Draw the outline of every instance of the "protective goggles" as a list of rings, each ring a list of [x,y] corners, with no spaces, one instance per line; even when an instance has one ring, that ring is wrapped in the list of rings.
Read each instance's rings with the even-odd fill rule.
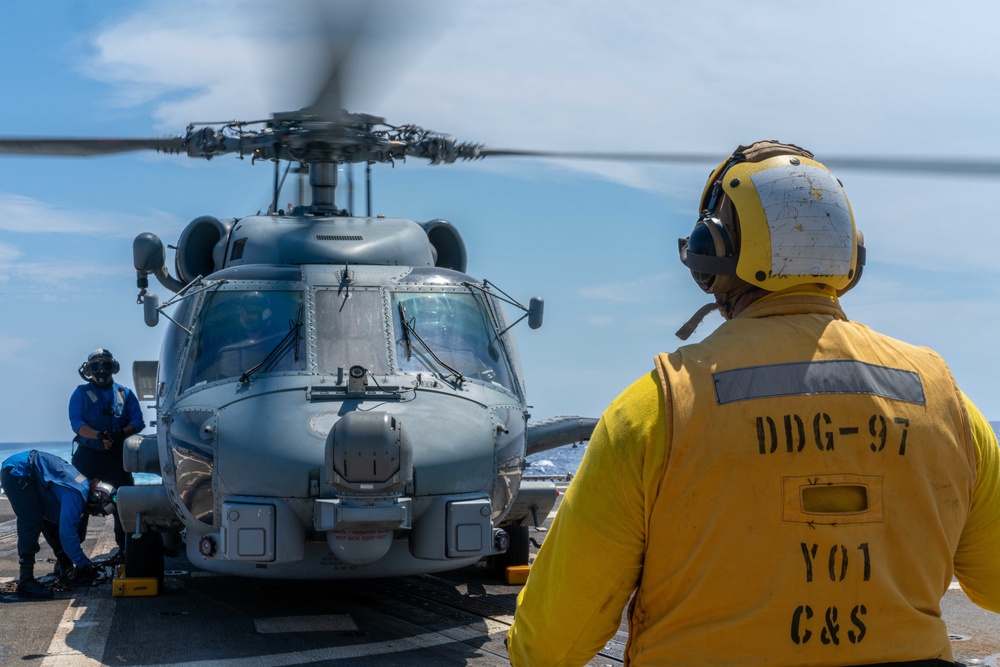
[[[92,361],[88,363],[88,367],[91,372],[109,372],[113,371],[113,362],[109,361]]]

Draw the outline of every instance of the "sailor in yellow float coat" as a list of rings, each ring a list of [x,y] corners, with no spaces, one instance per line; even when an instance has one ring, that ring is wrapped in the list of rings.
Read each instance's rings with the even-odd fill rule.
[[[757,292],[705,341],[656,358],[656,370],[634,383],[605,411],[522,592],[507,644],[513,666],[584,665],[618,630],[623,608],[631,597],[626,665],[863,665],[953,658],[939,603],[955,575],[973,603],[1000,613],[1000,451],[989,423],[957,387],[946,365],[934,352],[886,337],[846,318],[830,285],[803,283],[787,290]]]

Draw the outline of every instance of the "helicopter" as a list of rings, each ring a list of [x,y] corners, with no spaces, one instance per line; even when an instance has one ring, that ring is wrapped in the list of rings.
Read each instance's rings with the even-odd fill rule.
[[[145,322],[152,327],[168,319],[159,361],[135,363],[135,384],[141,394],[155,396],[157,433],[129,438],[123,455],[127,471],[160,475],[163,484],[119,489],[116,505],[125,525],[135,527],[126,542],[126,576],[163,575],[163,552],[185,547],[190,562],[207,571],[272,578],[323,578],[395,576],[455,569],[491,557],[501,566],[527,563],[529,523],[539,526],[557,499],[555,483],[521,480],[527,454],[587,439],[597,420],[567,416],[529,425],[523,373],[504,304],[518,308],[531,329],[543,324],[543,300],[534,297],[525,308],[492,283],[466,274],[467,248],[455,227],[440,218],[421,223],[369,214],[357,217],[335,205],[338,165],[355,161],[370,165],[415,155],[439,163],[483,157],[482,148],[411,126],[394,127],[371,115],[340,112],[327,119],[313,107],[261,122],[189,127],[185,136],[152,140],[2,140],[0,151],[90,155],[142,149],[207,158],[230,153],[291,165],[308,178],[312,200],[288,210],[278,209],[278,170],[272,206],[266,214],[228,219],[200,216],[187,225],[176,244],[175,276],[167,269],[164,243],[152,233],[138,234],[132,246]],[[174,294],[164,302],[149,290],[149,275]]]
[[[161,484],[120,488],[115,502],[126,527],[125,576],[164,576],[164,554],[184,550],[191,563],[206,571],[278,579],[371,578],[451,570],[488,558],[499,568],[528,563],[528,527],[541,525],[558,496],[553,481],[523,481],[526,455],[590,438],[596,419],[566,416],[530,424],[524,377],[512,328],[524,318],[532,330],[542,325],[544,304],[537,296],[524,307],[492,282],[469,276],[465,243],[455,227],[441,218],[423,222],[371,215],[371,165],[416,157],[438,164],[504,154],[411,125],[391,126],[380,117],[348,112],[339,106],[339,74],[336,66],[313,104],[297,111],[277,113],[265,121],[191,124],[183,136],[151,139],[2,139],[0,153],[89,156],[144,150],[208,159],[227,154],[275,164],[272,203],[266,213],[238,218],[198,217],[185,227],[176,244],[174,275],[167,267],[165,244],[151,232],[137,235],[132,246],[143,319],[151,328],[166,322],[159,360],[134,363],[134,383],[140,395],[154,397],[157,433],[130,437],[125,446],[125,470],[159,475]],[[357,215],[336,205],[339,169],[355,163],[367,166],[367,214]],[[299,204],[282,210],[278,204],[285,178],[291,171],[300,178]],[[173,294],[163,302],[149,288],[150,275]],[[506,306],[522,312],[518,321],[507,321]]]
[[[335,205],[341,165],[364,164],[370,181],[371,166],[415,158],[438,164],[507,156],[660,161],[711,165],[719,155],[597,153],[493,149],[408,125],[390,125],[381,117],[345,111],[340,102],[337,68],[312,104],[262,121],[193,124],[180,136],[148,139],[2,139],[0,153],[88,156],[147,150],[204,159],[233,155],[275,165],[271,204],[266,213],[239,218],[198,217],[188,225],[177,240],[173,274],[168,270],[164,243],[151,233],[139,234],[133,246],[133,261],[145,323],[166,328],[159,361],[137,363],[136,386],[155,398],[157,434],[131,437],[125,454],[128,470],[160,475],[162,485],[120,489],[118,504],[124,523],[136,527],[125,550],[128,574],[150,571],[162,576],[162,549],[185,549],[192,564],[208,571],[267,578],[365,578],[455,569],[491,557],[503,566],[527,562],[527,526],[541,522],[555,500],[555,485],[523,480],[524,460],[528,454],[587,439],[595,420],[578,416],[530,423],[522,368],[505,306],[521,311],[530,328],[542,325],[544,306],[540,298],[523,307],[492,283],[469,276],[463,237],[448,221],[373,217],[369,193],[365,216]],[[281,192],[288,174],[301,177],[303,195],[296,206],[281,208]],[[824,160],[830,167],[923,168],[912,160],[880,163]],[[162,302],[148,289],[150,275],[174,295]]]

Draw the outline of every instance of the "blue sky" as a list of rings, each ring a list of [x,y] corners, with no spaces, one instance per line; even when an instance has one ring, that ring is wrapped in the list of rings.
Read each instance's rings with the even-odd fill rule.
[[[1000,48],[994,34],[1000,11],[993,3],[867,2],[816,3],[756,2],[677,3],[509,0],[471,0],[428,10],[429,3],[388,4],[401,18],[369,55],[372,68],[346,98],[346,107],[496,147],[583,150],[709,152],[723,158],[738,144],[769,137],[798,144],[818,155],[899,155],[996,158],[1000,144],[995,115],[1000,103]],[[546,299],[546,323],[539,331],[518,328],[534,419],[570,413],[596,416],[626,385],[651,368],[654,354],[677,347],[673,332],[706,300],[676,258],[676,238],[690,232],[704,179],[713,165],[685,167],[499,159],[434,167],[411,162],[375,169],[375,212],[419,220],[450,219],[465,237],[471,275],[489,279],[524,302],[536,295]],[[223,156],[207,163],[182,157],[137,154],[87,159],[0,158],[0,418],[8,443],[70,439],[65,403],[78,380],[75,370],[93,347],[109,347],[123,364],[157,357],[163,327],[145,328],[131,266],[131,239],[147,230],[174,244],[185,223],[202,214],[239,218],[267,206],[270,166]],[[310,43],[301,34],[300,3],[65,1],[8,5],[0,58],[6,101],[0,108],[0,136],[155,136],[182,133],[188,122],[259,118],[307,104]],[[843,300],[847,315],[883,332],[937,349],[950,364],[959,384],[991,420],[1000,420],[1000,356],[996,352],[1000,297],[996,212],[1000,178],[919,177],[839,171],[866,240],[869,260],[862,283]],[[721,322],[714,314],[698,330],[695,341]]]

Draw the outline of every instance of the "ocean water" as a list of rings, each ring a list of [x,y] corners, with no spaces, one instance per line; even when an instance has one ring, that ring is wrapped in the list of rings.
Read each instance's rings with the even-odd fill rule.
[[[528,465],[523,474],[529,477],[536,476],[553,476],[564,477],[568,475],[575,475],[586,449],[586,443],[579,445],[569,445],[532,455],[526,458]]]
[[[35,450],[49,452],[69,462],[72,458],[73,444],[70,440],[65,442],[41,442],[19,443],[0,443],[0,461],[4,460],[9,456],[22,451]],[[133,475],[137,484],[160,484],[160,476],[140,473]]]

